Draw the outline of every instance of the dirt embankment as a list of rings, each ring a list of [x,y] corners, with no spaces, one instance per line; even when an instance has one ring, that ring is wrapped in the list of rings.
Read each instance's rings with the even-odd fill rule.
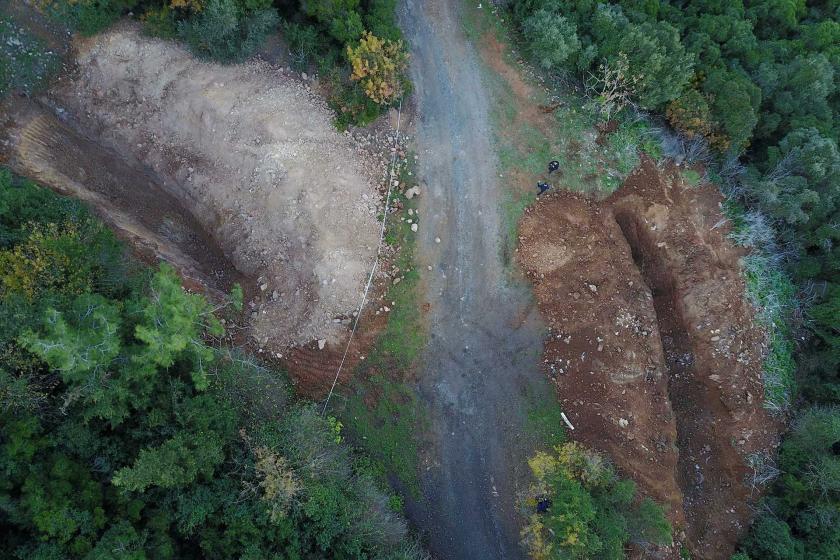
[[[123,25],[94,39],[76,44],[75,70],[36,103],[18,101],[6,107],[4,157],[18,172],[40,179],[53,188],[86,199],[121,233],[158,257],[171,261],[198,282],[221,291],[244,279],[251,286],[249,304],[251,334],[259,345],[277,349],[318,339],[337,340],[346,332],[346,324],[359,302],[378,239],[376,215],[380,205],[381,165],[366,166],[350,137],[333,130],[330,110],[308,85],[277,68],[260,63],[226,66],[199,61],[175,43],[143,37],[133,25]]]
[[[697,559],[728,559],[752,514],[750,506],[757,496],[748,483],[748,455],[772,448],[777,438],[777,425],[762,406],[761,364],[765,353],[765,334],[753,321],[753,311],[746,299],[738,260],[743,254],[727,241],[719,208],[720,196],[712,186],[686,187],[675,170],[663,172],[646,160],[618,192],[602,203],[566,192],[542,197],[522,218],[518,258],[534,285],[538,304],[550,328],[543,364],[556,385],[565,411],[576,428],[572,436],[610,454],[623,473],[636,481],[644,493],[670,506],[678,534]],[[677,546],[658,554],[678,557]]]

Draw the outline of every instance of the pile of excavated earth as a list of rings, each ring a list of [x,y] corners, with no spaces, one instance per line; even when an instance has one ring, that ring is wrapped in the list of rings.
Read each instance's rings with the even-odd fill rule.
[[[239,281],[245,287],[249,332],[256,345],[280,351],[290,346],[314,343],[322,347],[343,337],[361,297],[379,240],[377,216],[382,210],[382,189],[390,153],[388,139],[367,134],[357,138],[334,130],[331,112],[310,82],[282,68],[259,62],[229,66],[200,61],[178,44],[143,36],[135,25],[125,24],[95,38],[74,44],[75,68],[38,100],[14,99],[6,103],[0,156],[19,173],[38,179],[56,190],[88,201],[105,220],[151,259],[161,258],[175,265],[193,288],[223,292]]]
[[[766,350],[765,332],[753,320],[754,310],[746,300],[739,262],[743,252],[730,244],[720,209],[721,196],[712,186],[688,187],[675,167],[663,171],[647,159],[615,194],[603,201],[563,192],[541,197],[522,219],[517,258],[534,286],[537,303],[551,331],[545,346],[544,366],[556,385],[564,411],[575,428],[571,436],[609,454],[623,473],[637,482],[644,493],[669,506],[679,537],[697,558],[728,558],[753,513],[750,508],[758,493],[748,482],[750,456],[776,446],[778,425],[763,407],[762,363]]]

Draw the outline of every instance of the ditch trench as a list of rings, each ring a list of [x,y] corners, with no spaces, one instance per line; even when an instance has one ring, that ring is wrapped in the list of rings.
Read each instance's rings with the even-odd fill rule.
[[[4,102],[1,113],[7,115],[6,122],[0,123],[0,160],[17,173],[40,182],[62,195],[75,197],[89,204],[99,217],[129,243],[140,258],[147,262],[166,261],[176,268],[190,287],[218,297],[228,291],[235,282],[248,286],[243,275],[233,266],[218,243],[176,197],[167,191],[155,173],[136,161],[131,161],[93,140],[71,121],[57,117],[53,110],[34,100],[15,97]]]
[[[676,479],[682,493],[683,507],[687,523],[686,531],[690,543],[696,543],[706,533],[710,512],[707,501],[725,498],[725,487],[730,483],[718,475],[727,472],[727,466],[719,458],[728,456],[727,450],[721,448],[721,439],[715,436],[716,418],[725,418],[727,414],[720,404],[719,396],[712,393],[705,382],[709,367],[703,360],[703,352],[696,350],[680,291],[680,283],[674,274],[649,226],[632,211],[616,208],[614,216],[631,250],[633,260],[650,292],[659,330],[667,375],[668,394],[676,425],[678,453]],[[701,552],[693,550],[701,558],[708,557]]]

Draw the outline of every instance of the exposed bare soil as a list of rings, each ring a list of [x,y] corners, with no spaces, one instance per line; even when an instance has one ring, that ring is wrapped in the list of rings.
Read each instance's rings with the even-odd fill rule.
[[[114,227],[158,257],[172,262],[199,284],[223,291],[235,280],[249,283],[250,332],[258,345],[278,349],[319,339],[336,342],[346,333],[346,321],[359,302],[378,239],[377,216],[383,167],[379,159],[370,166],[352,137],[334,131],[329,110],[308,84],[281,69],[261,63],[227,66],[201,62],[175,43],[143,37],[133,25],[123,25],[94,39],[77,43],[75,53],[76,71],[36,103],[18,101],[6,106],[4,158],[20,173],[36,177],[57,190],[88,200]]]
[[[753,322],[754,311],[745,299],[739,261],[742,253],[728,242],[719,207],[720,196],[712,186],[686,187],[675,167],[663,172],[647,159],[618,192],[602,203],[564,191],[542,197],[522,218],[517,258],[533,283],[539,307],[551,330],[544,354],[544,368],[555,383],[565,412],[576,428],[571,436],[608,453],[623,473],[636,481],[644,493],[667,505],[680,538],[698,559],[727,559],[752,515],[750,505],[757,497],[747,482],[747,456],[771,448],[777,442],[777,425],[762,406],[761,363],[766,350],[764,331]],[[661,557],[678,557],[678,546],[656,552]]]

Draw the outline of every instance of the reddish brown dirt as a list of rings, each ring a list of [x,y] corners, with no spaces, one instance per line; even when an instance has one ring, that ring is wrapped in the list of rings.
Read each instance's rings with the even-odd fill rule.
[[[284,368],[289,371],[297,394],[316,400],[322,400],[329,391],[342,360],[347,342],[345,337],[337,344],[327,344],[323,349],[319,349],[317,342],[290,349],[280,361]],[[350,345],[336,386],[345,387],[350,385],[355,370],[374,345],[378,336],[386,326],[387,316],[383,314],[375,315],[373,309],[367,308],[363,316],[358,329]]]
[[[494,72],[502,76],[514,92],[517,102],[517,125],[522,122],[526,122],[538,128],[545,134],[550,134],[550,124],[551,120],[546,118],[546,112],[540,109],[536,103],[531,102],[534,94],[533,88],[526,82],[518,69],[508,64],[505,60],[505,51],[508,47],[499,41],[493,33],[489,32],[483,34],[480,44],[482,58]]]
[[[576,428],[571,436],[609,454],[623,474],[635,480],[644,494],[668,505],[678,538],[700,559],[728,559],[752,514],[750,507],[757,497],[747,483],[747,455],[771,448],[777,442],[777,425],[762,406],[761,364],[765,351],[765,334],[753,321],[753,310],[746,301],[739,263],[742,252],[728,243],[719,208],[721,197],[713,187],[687,188],[674,168],[663,172],[647,159],[615,194],[602,203],[563,191],[542,198],[523,216],[517,258],[533,284],[538,304],[551,332],[545,347],[545,368],[556,384],[564,410]],[[658,551],[657,556],[678,558],[679,545]]]

